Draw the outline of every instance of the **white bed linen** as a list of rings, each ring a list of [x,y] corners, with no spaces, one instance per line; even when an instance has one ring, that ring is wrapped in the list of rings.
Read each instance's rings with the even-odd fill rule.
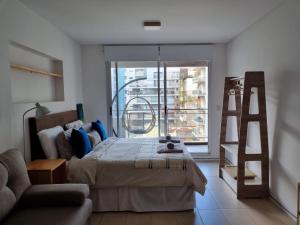
[[[195,207],[195,193],[193,189],[189,187],[163,187],[141,188],[115,187],[107,188],[91,189],[90,193],[93,203],[93,212],[116,211],[127,211],[142,212],[165,211],[177,211],[190,210]]]
[[[68,178],[70,182],[85,183],[89,184],[94,188],[127,187],[193,187],[194,190],[202,194],[205,192],[206,179],[184,146],[184,153],[166,154],[158,154],[161,156],[152,157],[154,151],[159,146],[158,139],[134,139],[110,138],[96,146],[96,148],[82,159],[72,158],[68,164]],[[149,152],[148,157],[151,157],[152,164],[157,164],[158,166],[150,168],[146,166],[139,167],[137,165],[141,157],[139,157],[146,152]],[[181,161],[185,163],[186,167],[178,166]],[[172,167],[165,167],[167,160],[169,165],[175,165]],[[173,163],[169,164],[173,159]],[[146,161],[150,159],[145,158]]]

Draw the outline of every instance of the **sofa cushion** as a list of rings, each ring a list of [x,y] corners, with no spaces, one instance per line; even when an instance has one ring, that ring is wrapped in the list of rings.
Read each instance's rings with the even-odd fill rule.
[[[19,208],[10,216],[4,221],[3,221],[2,225],[61,225],[85,225],[88,219],[92,212],[92,203],[90,199],[85,199],[85,200],[82,206],[78,207],[71,206],[67,207],[51,207],[29,208]]]
[[[85,200],[89,195],[89,189],[88,185],[84,184],[52,184],[48,185],[33,185],[28,188],[24,193],[20,201],[20,205],[24,207],[39,207],[48,206],[46,207],[53,206],[79,206],[83,204]]]
[[[25,190],[31,185],[27,171],[26,165],[24,160],[20,152],[16,149],[10,149],[0,155],[0,161],[6,168],[8,172],[8,176],[7,187],[12,190],[15,196],[17,201],[18,201]]]
[[[12,190],[7,187],[8,177],[8,172],[7,170],[1,162],[0,165],[0,200],[1,198],[0,205],[0,221],[4,219],[13,208],[16,203],[16,198]]]

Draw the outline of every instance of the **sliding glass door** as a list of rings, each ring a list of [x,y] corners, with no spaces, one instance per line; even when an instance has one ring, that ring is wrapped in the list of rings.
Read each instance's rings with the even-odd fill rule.
[[[179,62],[170,62],[168,63],[163,63],[165,79],[164,85],[165,91],[165,119],[166,133],[180,137],[186,143],[194,144],[195,143],[208,143],[208,67],[207,62],[187,62],[183,63]]]
[[[144,137],[157,137],[169,134],[180,137],[187,143],[207,143],[208,125],[208,66],[207,62],[150,62],[111,62],[111,83],[112,105],[111,109],[112,127],[115,135],[119,137],[137,138]]]
[[[114,134],[119,137],[135,138],[144,137],[159,137],[159,109],[158,92],[159,90],[157,84],[158,69],[157,62],[112,62],[111,67],[112,105],[112,122]]]

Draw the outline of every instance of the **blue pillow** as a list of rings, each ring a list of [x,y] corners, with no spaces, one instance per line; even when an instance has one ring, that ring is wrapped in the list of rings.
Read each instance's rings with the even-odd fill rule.
[[[96,122],[92,122],[92,129],[97,131],[99,134],[103,142],[106,138],[107,140],[107,135],[104,125],[101,121],[97,120]]]
[[[71,144],[73,153],[79,158],[81,158],[92,150],[92,146],[87,133],[83,128],[78,129],[80,130],[73,129],[71,135]]]

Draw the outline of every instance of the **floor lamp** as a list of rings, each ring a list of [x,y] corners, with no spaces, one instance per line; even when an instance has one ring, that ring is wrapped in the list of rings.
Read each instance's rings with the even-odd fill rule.
[[[41,106],[38,102],[37,104],[36,102],[35,107],[33,107],[25,111],[23,115],[23,144],[24,144],[23,148],[24,160],[25,158],[26,147],[25,132],[25,115],[29,112],[33,110],[36,110],[36,117],[40,117],[48,114],[49,112],[50,114],[50,110],[47,107],[43,106]]]

